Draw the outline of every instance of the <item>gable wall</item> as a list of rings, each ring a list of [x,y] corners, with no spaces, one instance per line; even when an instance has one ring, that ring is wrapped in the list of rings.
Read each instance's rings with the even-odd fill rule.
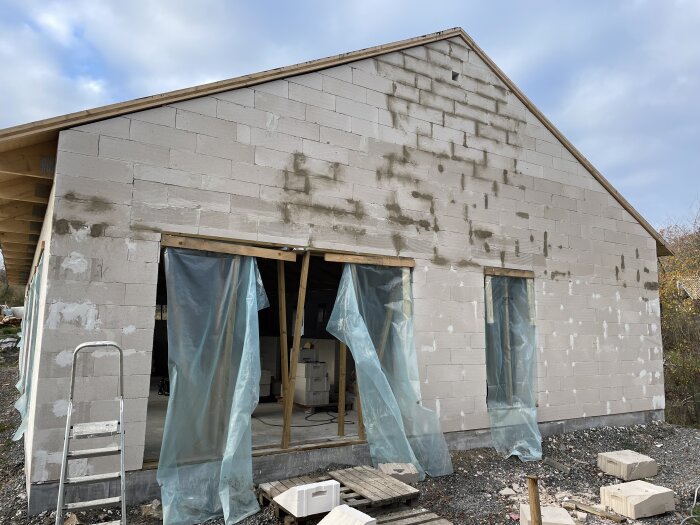
[[[489,427],[485,401],[483,265],[531,269],[536,273],[540,417],[543,421],[664,408],[655,247],[655,241],[574,159],[458,38],[313,73],[162,107],[61,132],[57,162],[54,234],[50,248],[49,283],[32,454],[47,459],[31,469],[32,482],[57,478],[64,421],[60,406],[68,387],[68,352],[85,340],[114,339],[126,348],[127,469],[140,469],[143,450],[160,233],[166,231],[416,258],[414,282],[417,346],[425,404],[439,411],[444,431]],[[112,358],[98,355],[80,370],[87,391],[104,393],[117,387]],[[105,403],[82,403],[80,408],[95,418],[105,413]]]

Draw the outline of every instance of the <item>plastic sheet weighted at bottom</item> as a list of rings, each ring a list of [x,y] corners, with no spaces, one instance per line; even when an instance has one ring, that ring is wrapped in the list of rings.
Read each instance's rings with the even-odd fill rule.
[[[355,362],[361,400],[363,420],[374,466],[380,463],[412,463],[422,479],[425,475],[438,476],[452,473],[451,460],[437,414],[421,404],[419,376],[413,336],[413,302],[409,269],[403,268],[345,264],[335,305],[327,327],[328,331],[348,346]]]
[[[259,510],[252,479],[251,415],[258,401],[260,370],[258,311],[268,305],[255,258],[167,248],[164,256],[168,301],[168,327],[170,391],[157,477],[161,490],[165,525],[192,525],[223,515],[227,525],[235,523]]]
[[[536,397],[537,393],[536,377],[537,357],[535,350],[535,317],[533,283],[531,279],[500,276],[485,276],[486,327],[486,357],[488,390],[487,399],[487,408],[491,424],[491,434],[494,447],[503,456],[517,455],[524,461],[540,460],[542,456],[541,437],[537,423]]]

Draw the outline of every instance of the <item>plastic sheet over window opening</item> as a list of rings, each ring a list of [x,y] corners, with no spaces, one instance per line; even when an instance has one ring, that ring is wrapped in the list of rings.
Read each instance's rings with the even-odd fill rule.
[[[537,357],[535,350],[535,317],[533,279],[487,275],[485,280],[486,324],[486,355],[488,391],[487,398],[487,407],[491,423],[491,432],[493,444],[497,451],[504,456],[517,455],[524,461],[540,460],[542,456],[541,437],[537,423],[537,410],[536,405],[537,387],[536,383]]]
[[[413,463],[423,478],[425,473],[434,476],[452,474],[451,460],[437,414],[421,405],[420,384],[413,335],[413,302],[409,269],[403,268],[345,264],[336,302],[326,330],[348,346],[355,362],[361,399],[363,420],[373,464],[390,462]]]

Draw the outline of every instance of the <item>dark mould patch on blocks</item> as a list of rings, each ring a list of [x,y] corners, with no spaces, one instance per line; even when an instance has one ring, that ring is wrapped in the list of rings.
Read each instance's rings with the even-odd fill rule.
[[[465,181],[466,177],[465,173],[461,173],[461,182],[460,180],[461,190],[464,191],[465,189]]]
[[[384,178],[391,180],[394,179],[413,184],[419,183],[416,179],[404,173],[397,172],[397,168],[400,167],[415,164],[411,160],[410,154],[407,147],[403,145],[401,155],[394,153],[390,153],[383,156],[387,164],[382,168],[377,168],[376,173],[376,178],[380,181]]]
[[[659,289],[659,285],[658,282],[654,282],[648,281],[644,283],[644,289],[654,291]]]
[[[463,207],[463,217],[465,221],[469,221],[469,205],[467,204],[466,203]]]
[[[394,248],[397,255],[399,255],[403,249],[407,247],[405,240],[401,234],[397,233],[393,233],[391,237]]]
[[[529,219],[529,213],[525,212],[516,212],[516,216],[517,216],[524,219]]]
[[[498,182],[494,180],[492,184],[492,192],[496,198],[497,196],[498,198],[499,191],[499,187]]]
[[[646,267],[643,268],[644,273],[648,273],[646,274],[650,273],[650,270]]]
[[[473,230],[473,233],[477,238],[482,239],[487,239],[493,236],[493,234],[491,231],[480,229],[477,229]]]
[[[499,257],[501,262],[501,266],[504,267],[505,267],[505,256],[506,254],[504,250],[501,250],[499,253]]]
[[[489,246],[488,242],[484,242],[483,245],[484,249],[486,253],[490,253],[491,249],[490,248],[490,244]]]
[[[618,266],[616,264],[615,269],[615,277],[619,282],[619,276],[620,270]]]
[[[639,269],[637,269],[636,274],[636,281],[639,282],[640,282],[641,276]]]
[[[556,271],[556,270],[551,272],[550,277],[553,280],[557,278],[558,277],[570,277],[570,271],[568,272]]]
[[[341,232],[350,234],[356,237],[361,237],[366,235],[367,231],[365,228],[361,228],[350,225],[339,225],[337,224],[332,226],[332,230],[337,232]]]
[[[86,226],[86,222],[75,220],[57,219],[54,224],[54,233],[59,235],[63,235],[70,234],[72,230],[78,230],[83,228]]]
[[[504,169],[503,171],[502,178],[503,184],[507,185],[508,184],[509,184],[508,170]]]
[[[546,258],[547,257],[549,252],[548,241],[548,233],[549,232],[545,231],[543,237],[543,254]]]
[[[394,196],[394,200],[384,204],[385,208],[389,213],[387,219],[391,222],[404,226],[415,226],[418,232],[422,228],[427,231],[433,230],[437,231],[438,226],[436,221],[431,225],[430,221],[423,219],[415,219],[406,215],[404,215],[402,209],[396,201]]]
[[[437,247],[433,247],[433,256],[431,260],[432,263],[441,266],[445,266],[449,265],[449,260],[446,258],[439,255]]]
[[[94,238],[100,237],[103,236],[108,224],[104,223],[95,223],[97,224],[93,224],[90,228],[90,236]]]
[[[520,245],[519,240],[516,239],[515,242],[515,256],[518,257],[520,256]]]
[[[283,222],[283,223],[288,224],[292,223],[291,213],[289,203],[283,203],[279,206]]]
[[[622,271],[626,270],[625,269],[625,259],[624,255],[625,254],[621,255],[621,262],[620,266]]]
[[[285,177],[283,189],[286,191],[290,191],[301,192],[307,195],[310,195],[312,190],[310,176],[310,171],[305,167],[306,159],[306,155],[301,152],[295,152],[293,155],[291,174],[289,170],[285,170],[284,173]],[[290,175],[292,175],[303,180],[303,188],[301,189],[290,187]]]
[[[437,168],[439,173],[443,173],[444,171],[444,166],[442,164],[438,164]]]
[[[430,212],[433,216],[435,213],[435,209],[434,196],[429,193],[422,193],[418,191],[412,191],[411,193],[412,197],[419,200],[423,200],[430,203]]]
[[[102,212],[110,210],[113,208],[113,204],[103,198],[95,196],[82,196],[73,192],[69,192],[62,197],[67,201],[85,204],[85,211]]]
[[[487,209],[489,204],[488,194],[484,194],[484,208]]]
[[[635,258],[638,259],[639,259],[639,249],[637,248],[635,248]]]
[[[339,180],[341,172],[342,166],[339,162],[332,162],[330,170],[332,179],[337,182]]]
[[[481,267],[478,263],[476,263],[469,259],[462,259],[458,261],[457,261],[456,265],[461,268],[470,267],[478,268]]]
[[[532,233],[530,236],[530,242],[534,242],[534,236]]]

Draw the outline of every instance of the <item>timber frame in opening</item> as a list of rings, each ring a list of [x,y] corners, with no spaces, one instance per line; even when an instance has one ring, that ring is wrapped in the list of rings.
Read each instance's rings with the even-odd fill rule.
[[[301,345],[303,317],[306,301],[306,290],[311,256],[323,257],[326,262],[363,264],[409,268],[415,268],[415,260],[411,258],[351,253],[297,246],[284,246],[241,240],[189,236],[173,233],[163,233],[161,237],[161,248],[170,247],[277,260],[278,292],[281,298],[285,296],[285,283],[284,262],[296,262],[298,255],[303,257],[297,301],[296,314],[294,318],[292,354],[288,355],[287,343],[288,339],[286,305],[284,301],[279,301],[280,348],[282,379],[283,423],[282,439],[279,447],[262,446],[253,450],[253,457],[271,454],[284,453],[291,449],[298,450],[344,446],[366,443],[360,400],[359,391],[356,392],[358,427],[358,439],[340,439],[332,442],[316,443],[303,443],[290,447],[293,406],[293,396],[288,392],[294,392],[297,375],[297,366]],[[338,434],[340,438],[345,436],[345,373],[347,358],[347,346],[340,342],[339,369]]]

